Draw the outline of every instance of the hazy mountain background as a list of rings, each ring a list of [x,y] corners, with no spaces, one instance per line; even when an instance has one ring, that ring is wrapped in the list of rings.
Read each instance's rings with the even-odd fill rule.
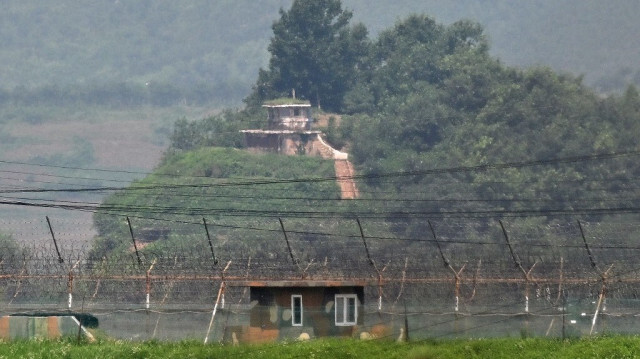
[[[586,83],[607,91],[624,87],[627,82],[640,83],[640,67],[637,60],[640,56],[640,24],[635,20],[640,10],[640,2],[629,0],[606,2],[594,0],[583,0],[552,1],[546,0],[522,1],[487,1],[473,0],[451,1],[433,1],[401,0],[390,2],[386,7],[363,0],[351,0],[344,3],[354,9],[354,18],[364,22],[373,33],[390,26],[394,20],[415,12],[430,14],[440,22],[447,24],[464,17],[482,23],[489,37],[492,54],[511,66],[547,65],[557,70],[570,72],[576,75],[584,75]]]
[[[0,89],[23,92],[47,86],[57,86],[53,91],[70,86],[100,96],[100,91],[116,91],[115,84],[158,86],[152,91],[165,92],[164,97],[156,95],[156,103],[171,102],[181,97],[188,102],[238,103],[246,95],[255,79],[259,67],[266,65],[271,23],[279,16],[278,9],[290,7],[291,1],[281,0],[246,1],[103,1],[91,4],[70,0],[62,0],[51,3],[28,1],[4,1],[0,21]],[[632,0],[609,2],[593,0],[482,1],[476,0],[443,1],[405,0],[374,2],[361,0],[344,0],[343,5],[354,12],[354,20],[364,22],[371,36],[411,13],[426,13],[445,25],[465,17],[480,22],[485,28],[490,40],[491,52],[509,65],[528,66],[534,64],[548,65],[555,69],[585,76],[586,82],[604,91],[618,90],[630,82],[640,83],[640,23],[635,19],[640,10],[640,3]]]

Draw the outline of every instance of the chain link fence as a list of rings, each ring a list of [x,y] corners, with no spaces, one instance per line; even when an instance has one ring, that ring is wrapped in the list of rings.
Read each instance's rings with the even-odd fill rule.
[[[191,232],[184,229],[170,234],[182,242],[199,241],[200,245],[157,248],[148,241],[136,241],[134,236],[115,239],[132,243],[129,250],[99,257],[93,256],[89,245],[70,240],[45,222],[33,222],[13,235],[19,245],[4,243],[0,249],[0,316],[35,315],[78,315],[83,313],[97,319],[97,331],[113,338],[170,340],[193,339],[232,342],[251,331],[255,313],[264,313],[280,331],[260,337],[273,339],[296,337],[303,333],[320,336],[318,327],[292,326],[288,308],[261,307],[251,296],[251,284],[290,281],[297,284],[316,281],[364,283],[357,328],[338,335],[417,339],[422,338],[512,336],[524,335],[562,337],[612,333],[637,334],[637,321],[640,314],[640,267],[637,258],[640,248],[636,240],[640,225],[633,222],[570,222],[551,225],[441,220],[433,223],[426,221],[421,238],[379,237],[365,225],[354,225],[334,236],[317,231],[311,240],[308,231],[288,231],[282,222],[261,238],[239,239],[245,247],[240,248],[229,239],[213,235],[208,238],[202,228],[194,225]],[[331,313],[328,307],[306,307],[305,317],[317,324]],[[41,244],[21,240],[20,236],[37,234]]]

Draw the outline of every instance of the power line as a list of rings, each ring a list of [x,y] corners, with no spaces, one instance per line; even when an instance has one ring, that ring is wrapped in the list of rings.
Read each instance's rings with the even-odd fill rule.
[[[227,186],[249,186],[279,184],[296,183],[313,183],[331,181],[335,181],[339,179],[362,179],[387,178],[430,175],[439,174],[447,174],[469,172],[475,172],[514,168],[520,168],[558,164],[567,164],[627,157],[640,155],[640,151],[621,151],[616,152],[540,160],[523,161],[471,166],[452,167],[448,168],[392,172],[377,174],[355,175],[354,176],[342,177],[331,176],[327,177],[311,177],[298,179],[244,180],[236,178],[229,178],[218,183],[202,184],[186,184],[182,185],[178,184],[144,185],[126,188],[118,187],[101,187],[80,189],[76,188],[60,189],[26,189],[21,192],[72,192],[116,190],[136,190],[182,188],[222,187]],[[5,190],[0,193],[12,193]]]

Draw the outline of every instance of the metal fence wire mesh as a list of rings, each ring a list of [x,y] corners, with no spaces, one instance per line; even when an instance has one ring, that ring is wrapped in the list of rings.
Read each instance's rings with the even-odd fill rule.
[[[248,324],[258,305],[251,300],[249,286],[256,281],[359,281],[365,284],[360,331],[378,331],[378,337],[395,337],[408,334],[412,338],[518,335],[559,336],[604,333],[637,333],[637,322],[640,315],[640,265],[637,259],[640,249],[637,241],[640,225],[632,222],[569,222],[550,225],[521,225],[507,222],[440,221],[424,223],[424,235],[419,238],[382,238],[364,225],[336,226],[325,232],[283,230],[276,221],[262,236],[234,242],[230,231],[225,240],[216,235],[209,245],[200,225],[184,226],[170,234],[185,243],[199,241],[201,245],[164,247],[136,245],[126,236],[114,240],[131,242],[131,250],[99,257],[92,255],[90,245],[72,239],[64,231],[50,233],[45,222],[24,222],[22,229],[13,231],[13,236],[21,245],[0,247],[0,316],[39,313],[89,313],[99,319],[99,329],[115,338],[172,340],[207,337],[212,341],[233,341],[234,329]],[[304,328],[287,328],[288,333],[294,336]],[[39,237],[41,245],[26,239]]]

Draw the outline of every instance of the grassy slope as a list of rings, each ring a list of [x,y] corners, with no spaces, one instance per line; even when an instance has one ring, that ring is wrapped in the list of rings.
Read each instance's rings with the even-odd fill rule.
[[[181,117],[192,119],[199,118],[215,111],[211,109],[180,106],[168,108],[150,108],[110,109],[86,106],[71,109],[65,108],[28,108],[6,107],[0,109],[0,160],[4,161],[88,168],[99,168],[108,170],[151,171],[158,163],[167,145],[174,121]],[[78,171],[3,163],[0,167],[1,171],[12,171],[10,175],[3,174],[2,185],[9,187],[15,186],[31,188],[52,187],[84,186],[95,186],[121,184],[110,180],[120,180],[129,181],[142,176],[137,174]],[[0,217],[5,221],[16,221],[18,227],[22,220],[41,220],[46,215],[59,220],[80,223],[69,230],[69,240],[79,244],[86,244],[92,233],[92,222],[89,214],[84,212],[10,206],[0,206]],[[63,194],[55,197],[78,201],[101,202],[103,195],[76,196]],[[34,239],[16,235],[16,239],[25,244],[31,244]],[[12,224],[3,223],[6,231],[13,231]],[[34,118],[36,122],[28,122],[27,118]],[[47,173],[38,177],[37,173]]]
[[[333,162],[316,158],[301,156],[285,156],[273,154],[254,154],[238,149],[206,147],[198,150],[172,156],[151,175],[135,183],[132,188],[143,186],[149,188],[142,191],[127,190],[108,197],[103,204],[102,211],[108,211],[114,208],[127,208],[126,215],[134,217],[136,228],[166,226],[172,229],[167,241],[156,242],[148,248],[155,250],[166,249],[183,242],[190,234],[201,236],[201,227],[194,232],[194,227],[175,222],[183,221],[201,223],[203,217],[218,225],[247,226],[248,219],[259,217],[263,214],[280,213],[286,219],[288,212],[294,217],[298,211],[312,210],[324,204],[303,199],[307,197],[332,199],[339,198],[339,191],[335,181],[278,183],[255,186],[251,185],[235,185],[239,183],[308,178],[330,178],[334,176]],[[127,250],[129,243],[123,239],[128,237],[128,229],[118,216],[98,214],[95,218],[100,236],[114,241],[112,249]],[[221,228],[216,230],[216,237],[223,238],[240,236],[239,232]],[[246,239],[264,235],[260,232],[242,231],[242,237]],[[187,241],[184,246],[205,245],[203,241]],[[164,185],[176,185],[180,188],[156,188]],[[277,220],[271,218],[270,222],[277,225]],[[170,222],[153,220],[163,218]],[[199,248],[184,248],[188,250]]]
[[[416,359],[437,358],[575,358],[633,358],[640,357],[640,338],[632,337],[607,337],[601,338],[562,341],[554,339],[516,339],[460,340],[429,343],[415,343],[401,344],[393,342],[373,341],[357,341],[340,339],[318,340],[302,343],[282,343],[240,347],[213,345],[203,345],[199,342],[185,342],[171,343],[149,342],[101,341],[97,343],[76,343],[70,340],[60,341],[20,341],[9,343],[0,343],[0,357],[15,358],[183,358],[330,358],[412,358]]]

